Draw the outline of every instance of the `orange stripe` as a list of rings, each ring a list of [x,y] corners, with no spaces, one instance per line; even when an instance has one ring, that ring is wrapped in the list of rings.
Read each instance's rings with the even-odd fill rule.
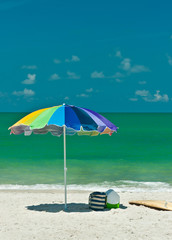
[[[105,134],[107,134],[111,135],[113,132],[110,128],[106,127],[104,131],[101,133],[100,134],[100,135]]]

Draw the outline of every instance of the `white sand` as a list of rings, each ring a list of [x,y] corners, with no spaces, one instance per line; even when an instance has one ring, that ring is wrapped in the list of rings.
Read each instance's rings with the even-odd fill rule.
[[[83,191],[68,191],[69,212],[63,212],[63,204],[64,196],[63,191],[15,191],[9,190],[11,191],[0,191],[0,240],[30,240],[34,239],[39,240],[73,239],[82,240],[87,239],[91,240],[98,239],[109,240],[113,239],[124,240],[161,240],[172,240],[172,211],[160,211],[141,206],[130,205],[127,201],[134,200],[151,199],[172,201],[172,193],[120,193],[122,207],[119,209],[113,209],[109,211],[97,212],[89,210],[87,205],[89,192]]]

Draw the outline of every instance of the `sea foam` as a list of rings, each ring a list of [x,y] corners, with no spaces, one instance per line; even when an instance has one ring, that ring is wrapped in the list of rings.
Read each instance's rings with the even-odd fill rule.
[[[105,191],[109,189],[110,188],[112,188],[118,192],[172,192],[172,185],[169,184],[164,182],[148,182],[128,181],[117,181],[113,183],[111,182],[104,182],[100,184],[95,183],[82,185],[75,184],[71,184],[67,185],[67,189],[70,190],[74,190],[93,191]],[[0,190],[62,190],[64,189],[64,185],[60,184],[39,184],[29,185],[1,184],[0,186]]]

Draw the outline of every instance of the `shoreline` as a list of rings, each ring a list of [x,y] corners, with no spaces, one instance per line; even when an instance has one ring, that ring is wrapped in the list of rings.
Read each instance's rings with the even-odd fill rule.
[[[60,194],[64,193],[64,189],[0,189],[0,193],[5,193],[7,192],[12,193],[14,192],[19,193],[23,192],[24,193],[38,193],[36,192],[45,193],[55,193]],[[142,195],[146,194],[149,195],[153,194],[154,195],[163,195],[161,194],[167,195],[171,195],[172,197],[172,191],[140,191],[141,190],[135,191],[128,191],[130,190],[118,192],[117,190],[113,189],[115,191],[120,195],[127,194],[134,194]],[[94,192],[90,189],[91,190],[84,190],[72,189],[67,189],[67,193],[71,193],[69,194],[76,193],[88,193]],[[101,190],[99,189],[95,190],[101,192]],[[171,200],[172,202],[172,199]]]
[[[122,180],[118,180],[120,181],[112,182],[105,182],[107,181],[97,184],[99,183],[81,184],[68,184],[66,188],[70,191],[76,190],[77,191],[100,191],[105,192],[109,189],[113,189],[117,192],[121,193],[122,192],[157,192],[161,191],[166,192],[172,192],[172,185],[170,181],[170,183],[164,182],[156,182],[140,181]],[[0,191],[3,190],[53,190],[57,191],[60,190],[64,191],[64,184],[13,184],[0,184]]]
[[[119,192],[121,205],[119,209],[112,209],[108,211],[93,211],[88,208],[88,198],[91,191],[68,190],[67,196],[68,200],[68,212],[64,211],[64,190],[0,190],[0,210],[1,214],[0,225],[0,239],[7,240],[11,239],[15,240],[22,239],[27,240],[34,239],[38,240],[71,239],[83,239],[87,240],[91,239],[105,239],[109,240],[114,239],[139,240],[158,240],[162,239],[171,240],[172,232],[171,226],[172,222],[172,212],[157,210],[142,206],[130,205],[128,202],[132,200],[161,200],[172,201],[172,192]]]

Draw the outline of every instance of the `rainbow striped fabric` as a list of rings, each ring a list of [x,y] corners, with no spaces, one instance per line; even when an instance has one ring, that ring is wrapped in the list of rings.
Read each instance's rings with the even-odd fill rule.
[[[26,135],[30,135],[32,132],[36,134],[45,134],[51,132],[52,135],[59,136],[63,134],[63,127],[66,126],[66,135],[72,135],[76,133],[79,135],[87,135],[94,136],[99,134],[107,134],[111,135],[112,133],[117,131],[117,127],[103,116],[91,110],[84,108],[64,104],[62,105],[56,106],[35,111],[26,116],[10,127],[11,133],[16,135],[24,133]]]

